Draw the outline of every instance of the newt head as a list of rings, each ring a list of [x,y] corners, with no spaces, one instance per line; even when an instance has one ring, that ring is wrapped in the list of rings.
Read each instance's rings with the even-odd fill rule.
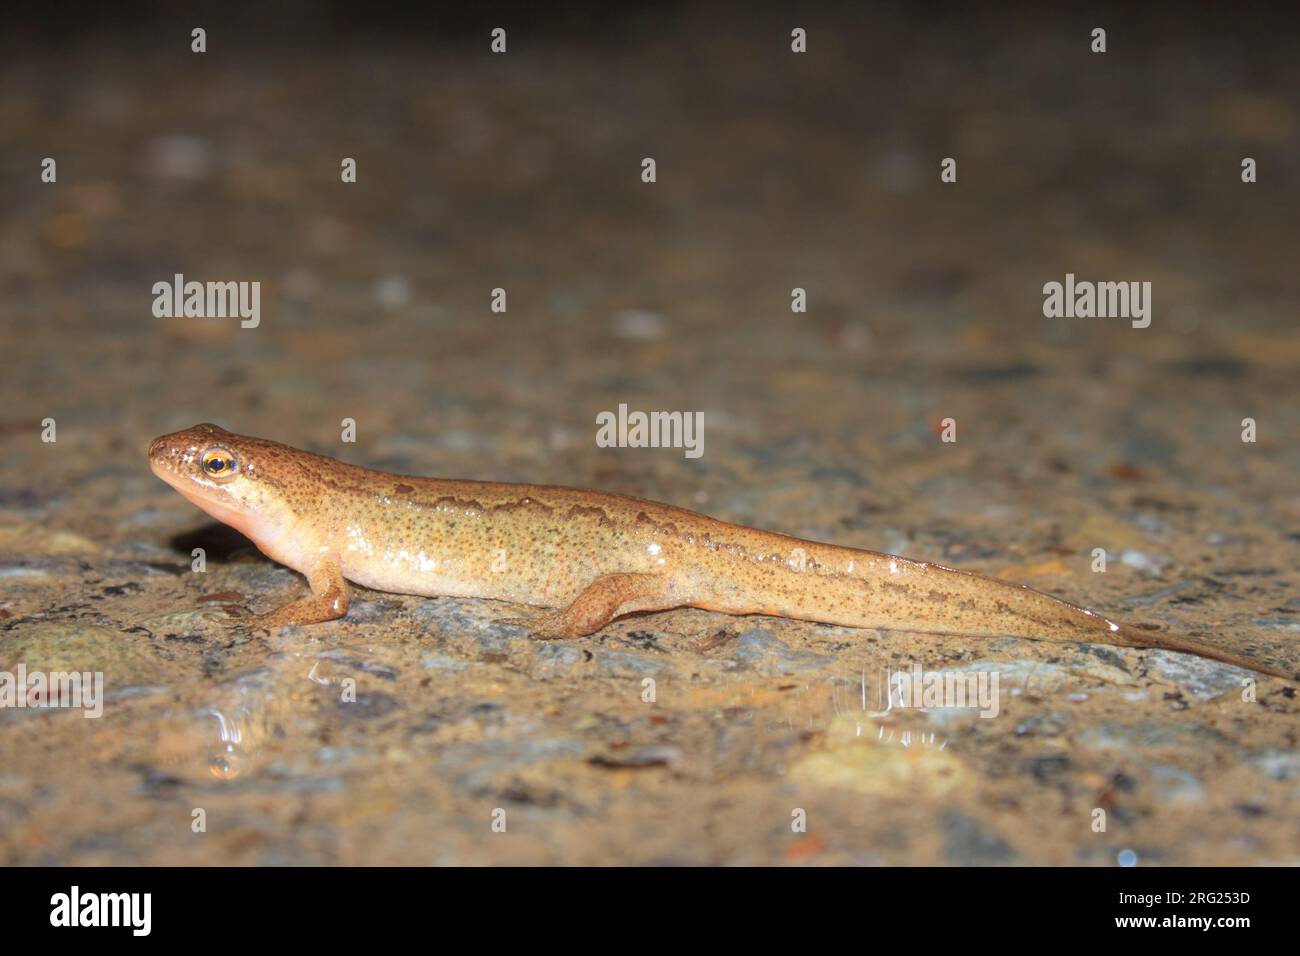
[[[292,529],[296,521],[293,489],[301,486],[300,470],[293,460],[293,450],[277,443],[235,434],[209,423],[203,423],[152,440],[148,452],[152,472],[210,515],[244,534],[269,554],[276,541]]]

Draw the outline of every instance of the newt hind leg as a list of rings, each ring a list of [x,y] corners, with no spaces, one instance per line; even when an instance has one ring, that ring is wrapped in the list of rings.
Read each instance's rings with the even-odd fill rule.
[[[665,575],[640,573],[612,573],[597,578],[567,607],[557,611],[545,613],[518,622],[538,638],[549,639],[583,636],[595,633],[621,615],[641,611],[665,610],[682,605],[672,594],[669,580]]]

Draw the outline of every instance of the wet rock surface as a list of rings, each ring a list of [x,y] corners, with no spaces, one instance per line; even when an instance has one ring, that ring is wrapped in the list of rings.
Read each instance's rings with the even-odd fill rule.
[[[1211,53],[1241,69],[1206,70],[1196,37],[1135,26],[1162,69],[1149,76],[1090,69],[1060,23],[1035,31],[1036,56],[1016,56],[1019,32],[883,21],[812,24],[816,55],[792,59],[786,22],[758,16],[743,29],[716,12],[670,28],[632,29],[617,49],[554,35],[491,63],[477,37],[428,44],[361,39],[322,58],[307,40],[268,56],[213,50],[199,63],[127,35],[75,51],[14,54],[0,101],[5,216],[0,223],[0,669],[102,671],[103,717],[66,709],[0,707],[0,864],[1115,864],[1124,851],[1163,864],[1300,863],[1297,685],[1170,652],[854,630],[688,610],[626,618],[585,639],[546,643],[507,623],[520,609],[495,602],[357,592],[345,621],[251,636],[238,622],[303,594],[304,584],[150,476],[143,452],[150,437],[204,420],[375,467],[423,474],[585,486],[663,500],[730,520],[1008,577],[1095,609],[1300,666],[1300,374],[1295,319],[1297,155],[1296,59],[1261,36],[1224,35]],[[1067,273],[1155,283],[1154,323],[1043,319],[1041,285]],[[150,286],[173,275],[262,281],[262,324],[152,316]],[[593,416],[618,406],[705,411],[705,454],[595,447]],[[913,666],[999,680],[996,717],[972,708],[890,706],[883,679]],[[1084,163],[1080,138],[1097,129],[1142,129]],[[1268,175],[1245,187],[1235,173],[1241,155],[1259,155]],[[58,184],[41,185],[31,156],[58,156]],[[938,160],[955,152],[960,183],[940,185]],[[355,151],[359,182],[338,182],[340,158]],[[809,288],[809,312],[790,313],[790,287]],[[659,182],[639,182],[642,156],[659,157]],[[958,442],[940,443],[938,422],[956,417]],[[508,313],[488,309],[495,287],[509,288]],[[339,442],[341,418],[358,422],[357,443]],[[1258,442],[1240,441],[1244,417],[1258,419]]]

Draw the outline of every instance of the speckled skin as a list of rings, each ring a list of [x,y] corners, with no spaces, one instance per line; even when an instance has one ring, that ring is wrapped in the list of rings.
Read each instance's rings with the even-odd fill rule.
[[[348,605],[347,579],[374,589],[413,594],[488,598],[559,610],[528,622],[537,636],[560,637],[593,633],[624,613],[691,606],[737,614],[761,614],[856,627],[980,636],[1006,636],[1181,650],[1274,674],[1255,659],[1190,640],[1128,627],[1024,586],[954,569],[875,552],[823,544],[727,523],[673,507],[636,498],[559,487],[429,479],[368,470],[262,439],[235,435],[209,423],[155,439],[148,452],[153,471],[209,514],[245,533],[266,555],[305,574],[313,594],[254,620],[257,627],[315,623],[344,616]],[[229,474],[214,479],[201,467],[205,454],[234,462]]]

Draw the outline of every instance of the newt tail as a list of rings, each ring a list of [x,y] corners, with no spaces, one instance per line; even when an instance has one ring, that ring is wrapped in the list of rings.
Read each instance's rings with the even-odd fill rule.
[[[1022,585],[908,558],[810,541],[724,522],[671,506],[631,497],[551,486],[434,479],[369,470],[263,439],[237,435],[206,423],[153,440],[148,453],[153,472],[202,509],[249,537],[266,555],[306,575],[312,594],[254,619],[256,628],[309,624],[341,618],[349,607],[348,581],[390,592],[494,599],[547,609],[527,622],[538,638],[593,634],[623,614],[691,606],[738,615],[759,614],[854,627],[984,637],[1005,636],[1184,652],[1291,680],[1296,675],[1252,657],[1196,640],[1125,625]]]

